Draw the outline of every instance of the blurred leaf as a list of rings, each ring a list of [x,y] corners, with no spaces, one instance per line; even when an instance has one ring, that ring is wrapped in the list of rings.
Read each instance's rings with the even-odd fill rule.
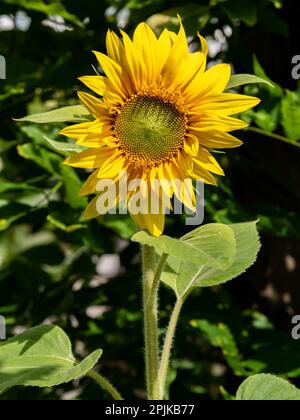
[[[87,226],[84,224],[79,224],[81,223],[75,224],[67,224],[64,219],[66,218],[60,213],[52,213],[47,216],[47,220],[57,228],[65,232],[70,233],[81,229],[85,229]]]
[[[228,1],[223,3],[223,7],[228,16],[232,22],[236,23],[236,21],[241,21],[250,26],[254,26],[257,21],[257,10],[255,2],[251,0],[235,0],[233,1]]]
[[[31,160],[44,169],[54,175],[58,175],[59,173],[60,164],[62,159],[56,154],[51,152],[45,148],[34,145],[35,144],[26,143],[17,147],[18,152],[23,158]]]
[[[281,103],[282,123],[286,137],[296,140],[300,140],[300,96],[298,92],[292,92],[287,90],[284,99],[283,97]]]
[[[79,152],[84,150],[85,148],[74,143],[70,143],[57,141],[53,140],[46,136],[44,136],[44,138],[49,145],[50,145],[53,150],[60,152],[63,154],[67,154],[71,152]]]
[[[246,376],[249,374],[245,370],[243,364],[242,357],[240,354],[234,337],[228,326],[222,323],[214,324],[211,323],[207,320],[192,320],[190,323],[193,327],[199,329],[207,335],[212,345],[221,349],[223,354],[227,361],[229,366],[231,367],[235,375],[240,376]]]
[[[137,229],[137,227],[134,222],[132,218],[128,215],[120,215],[106,214],[101,221],[101,225],[102,225],[110,229],[116,233],[121,237],[124,239],[128,240],[136,233]]]
[[[71,344],[69,338],[59,327],[46,325],[30,329],[24,333],[8,340],[0,344],[0,393],[4,392],[10,388],[18,385],[27,386],[50,387],[77,379],[87,374],[94,366],[98,361],[102,354],[102,350],[97,350],[81,362],[77,363],[72,353]]]
[[[0,231],[3,231],[10,227],[12,223],[25,216],[29,213],[30,209],[30,207],[17,203],[6,203],[8,204],[0,205]]]
[[[245,380],[239,388],[237,392],[236,400],[267,400],[271,401],[278,400],[300,400],[300,390],[291,384],[284,380],[275,376],[270,375],[266,374],[262,374],[258,375],[255,375]]]
[[[202,30],[206,25],[210,18],[210,7],[191,3],[184,6],[173,8],[162,13],[158,13],[151,16],[147,21],[147,22],[151,27],[161,33],[166,26],[170,30],[178,32],[179,26],[177,15],[180,15],[186,31],[188,35],[194,36],[197,32]]]
[[[90,114],[88,110],[84,106],[80,105],[76,105],[74,106],[70,106],[51,111],[47,112],[30,115],[19,119],[15,119],[16,121],[21,122],[31,122],[41,124],[49,123],[68,122],[81,122],[88,121],[88,117]]]
[[[16,5],[20,8],[24,8],[29,10],[33,10],[39,12],[41,12],[49,16],[53,16],[58,15],[62,17],[68,21],[80,27],[84,27],[83,23],[74,15],[70,14],[60,0],[51,0],[51,4],[45,4],[45,2],[40,0],[3,0],[4,4],[5,3]]]
[[[272,34],[278,35],[285,38],[288,38],[290,34],[289,27],[285,19],[283,19],[273,7],[266,7],[266,5],[262,3],[260,6],[259,11],[262,17],[261,22],[260,22],[262,26],[264,31],[269,32]]]
[[[75,170],[72,168],[63,164],[61,166],[61,173],[62,177],[65,187],[68,200],[72,208],[77,209],[83,209],[87,206],[88,202],[87,197],[79,197],[79,193],[82,186],[82,183]]]
[[[263,68],[259,62],[256,56],[253,57],[253,62],[254,72],[256,76],[264,80],[269,83],[263,87],[266,89],[270,92],[272,96],[281,97],[283,96],[283,90],[279,85],[275,83],[268,77]]]
[[[250,74],[235,74],[233,75],[232,75],[226,88],[227,89],[232,89],[232,88],[247,84],[254,84],[261,83],[269,85],[270,87],[274,87],[273,86],[270,81]]]
[[[15,147],[17,143],[16,141],[8,141],[1,139],[0,140],[0,153],[3,153]]]
[[[277,104],[273,102],[273,103],[269,108],[266,102],[262,101],[262,105],[254,114],[254,120],[257,126],[264,130],[271,132],[275,131],[278,126],[280,114],[280,102]],[[263,108],[265,107],[266,109]]]

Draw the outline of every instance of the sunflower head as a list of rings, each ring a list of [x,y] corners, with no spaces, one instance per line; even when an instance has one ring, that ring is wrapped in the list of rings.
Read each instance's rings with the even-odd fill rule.
[[[201,180],[206,183],[216,185],[215,175],[223,175],[223,171],[211,153],[210,149],[237,147],[242,143],[228,132],[243,128],[248,124],[230,116],[251,108],[260,102],[257,98],[225,92],[230,76],[230,64],[218,64],[206,71],[206,64],[208,49],[206,41],[198,34],[202,50],[190,53],[181,19],[178,35],[165,29],[158,38],[146,23],[139,24],[132,39],[122,31],[120,39],[115,33],[107,31],[107,55],[98,52],[94,52],[105,75],[85,76],[80,80],[98,96],[79,91],[79,98],[95,119],[94,120],[65,128],[61,133],[69,137],[75,138],[79,144],[86,147],[84,151],[74,155],[65,162],[76,167],[95,169],[81,190],[82,195],[95,193],[96,197],[91,202],[85,212],[87,218],[97,217],[99,213],[97,184],[99,180],[108,179],[112,181],[111,185],[117,184],[125,170],[128,184],[137,179],[144,181],[139,186],[142,195],[153,200],[153,196],[160,201],[160,212],[152,213],[150,204],[145,212],[132,212],[132,216],[140,227],[157,236],[163,232],[165,213],[169,205],[162,199],[163,195],[174,196],[190,208],[194,209],[196,199],[193,185],[190,181],[188,194],[184,194],[180,182],[187,180]],[[126,200],[130,211],[133,190],[124,197],[118,193],[114,205]],[[153,187],[153,180],[162,180],[162,194]]]
[[[171,160],[183,146],[185,137],[187,132],[187,120],[185,114],[179,110],[171,100],[168,101],[156,96],[143,94],[133,95],[125,104],[115,119],[114,132],[119,141],[119,146],[122,151],[128,160],[135,166],[149,168],[160,165],[163,162]]]

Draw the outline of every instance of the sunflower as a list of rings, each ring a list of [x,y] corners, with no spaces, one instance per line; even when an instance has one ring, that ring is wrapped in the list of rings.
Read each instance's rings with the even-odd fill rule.
[[[185,31],[179,17],[180,28],[178,34],[165,29],[158,38],[146,23],[139,24],[132,39],[121,30],[122,39],[109,30],[106,38],[107,54],[94,52],[105,75],[86,76],[79,79],[98,96],[82,92],[77,94],[94,119],[90,121],[70,126],[62,130],[61,134],[73,138],[86,149],[71,156],[65,163],[74,167],[94,169],[81,191],[81,195],[97,194],[85,210],[85,218],[90,219],[99,216],[97,201],[101,194],[96,190],[99,180],[108,179],[117,186],[125,172],[127,185],[137,179],[144,181],[135,188],[146,198],[156,196],[161,204],[159,211],[154,214],[148,205],[147,210],[139,213],[130,210],[134,191],[129,191],[124,198],[117,187],[116,205],[125,200],[132,216],[141,229],[145,229],[155,236],[159,236],[163,232],[166,213],[169,207],[162,196],[175,197],[189,208],[194,208],[196,199],[192,180],[201,180],[208,184],[216,185],[215,175],[225,174],[211,153],[212,149],[237,147],[243,143],[228,132],[247,127],[246,123],[231,116],[254,107],[260,99],[233,93],[223,93],[230,79],[231,69],[229,64],[218,64],[206,70],[208,47],[205,39],[198,34],[202,50],[195,52],[189,52]],[[158,190],[152,180],[162,180],[162,188]],[[187,181],[184,189],[179,181]]]

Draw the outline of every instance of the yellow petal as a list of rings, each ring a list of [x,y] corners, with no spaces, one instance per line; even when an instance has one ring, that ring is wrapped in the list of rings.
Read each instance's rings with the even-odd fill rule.
[[[192,156],[197,156],[199,151],[199,142],[196,136],[192,135],[189,135],[186,139],[184,143],[184,149],[186,153]]]
[[[176,77],[178,73],[177,72],[182,60],[189,54],[189,51],[185,31],[180,18],[179,17],[180,28],[179,32],[171,48],[171,51],[166,62],[162,71],[163,81],[165,86],[169,86]]]
[[[257,105],[260,101],[260,99],[253,97],[244,95],[228,93],[222,93],[217,95],[211,96],[206,96],[201,103],[198,104],[191,108],[191,112],[196,113],[214,112],[219,114],[226,115],[231,115],[243,112]]]
[[[120,31],[123,37],[123,41],[125,49],[125,55],[124,59],[123,66],[127,64],[128,69],[127,70],[130,76],[130,79],[134,89],[137,91],[141,88],[144,75],[143,66],[143,62],[140,55],[138,50],[127,34],[123,31]]]
[[[98,196],[97,196],[95,197],[94,197],[87,207],[83,215],[86,220],[90,220],[96,218],[100,216],[98,211],[97,210],[96,206],[98,198]]]
[[[59,132],[59,134],[63,135],[70,138],[79,139],[84,136],[86,135],[92,124],[92,122],[86,122],[84,123],[76,124],[69,126],[66,127]]]
[[[177,161],[178,167],[183,179],[185,178],[188,172],[189,172],[193,165],[193,157],[183,151],[181,151],[178,155]]]
[[[94,148],[100,147],[111,142],[115,142],[115,138],[113,136],[112,138],[112,133],[109,129],[107,132],[99,133],[90,133],[84,136],[77,141],[77,144],[85,147]]]
[[[107,109],[104,104],[103,101],[87,93],[78,91],[78,95],[81,101],[88,110],[92,115],[98,118],[102,118],[102,117],[107,115]]]
[[[135,223],[141,230],[145,230],[146,228],[146,224],[145,226],[144,221],[140,214],[130,214],[131,218],[133,219]]]
[[[195,114],[190,116],[190,133],[194,134],[198,137],[199,133],[203,133],[209,130],[217,130],[227,132],[242,129],[248,126],[249,124],[243,121],[230,117],[215,114],[211,113],[211,114],[205,113],[207,114]]]
[[[90,175],[85,183],[81,189],[79,195],[82,196],[93,194],[96,190],[96,186],[98,181],[97,174],[98,174],[98,170],[96,170]]]
[[[214,149],[215,148],[233,148],[238,147],[244,143],[235,137],[227,133],[215,130],[208,130],[208,131],[200,133],[199,132],[197,136],[198,138],[198,142],[204,146]]]
[[[163,214],[154,215],[148,214],[142,214],[134,215],[132,214],[131,216],[141,229],[147,229],[152,236],[158,237],[163,233],[165,221],[165,215]]]
[[[108,147],[101,147],[103,148],[92,149],[77,153],[68,158],[64,163],[71,166],[79,168],[98,168],[102,166],[107,159],[111,156],[112,152]]]
[[[200,71],[188,86],[185,91],[186,99],[187,103],[193,104],[198,102],[202,98],[206,95],[211,95],[220,93],[224,91],[228,83],[231,73],[231,69],[229,64],[217,64],[209,69],[203,73]]]
[[[85,77],[80,77],[79,80],[83,83],[90,89],[96,93],[101,96],[103,96],[105,85],[104,77],[100,76],[83,76]]]
[[[199,32],[198,35],[199,38],[201,43],[201,47],[203,54],[207,57],[209,51],[208,48],[208,44],[204,37],[201,36]]]
[[[114,154],[108,158],[102,165],[98,173],[98,178],[103,178],[101,179],[110,178],[118,178],[122,170],[126,170],[126,163],[124,158],[115,154]]]
[[[212,185],[217,186],[217,184],[216,180],[212,174],[208,171],[202,168],[202,167],[195,163],[193,170],[191,173],[192,178],[198,180],[200,180],[208,184]]]
[[[133,42],[139,53],[145,65],[145,75],[146,77],[145,84],[151,85],[151,84],[156,82],[159,73],[161,69],[158,60],[158,41],[153,31],[148,24],[144,23],[139,24],[134,33]]]
[[[194,212],[196,211],[196,198],[194,188],[192,182],[192,181],[193,180],[186,178],[182,184],[181,201],[184,205],[186,209],[189,209]]]
[[[121,56],[120,51],[124,48],[122,43],[120,39],[115,33],[108,30],[106,38],[106,45],[108,56],[117,63],[121,65]]]
[[[114,87],[118,93],[120,95],[124,98],[129,92],[127,91],[128,83],[126,83],[126,79],[121,75],[123,75],[121,66],[113,60],[104,54],[96,51],[93,51],[97,59],[104,72],[109,79],[109,81]]]
[[[224,172],[216,160],[205,148],[201,147],[199,151],[198,157],[193,159],[194,163],[195,163],[203,169],[218,175],[224,175]]]

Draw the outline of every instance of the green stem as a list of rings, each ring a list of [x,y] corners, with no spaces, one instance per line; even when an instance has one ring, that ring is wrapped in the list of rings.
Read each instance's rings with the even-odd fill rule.
[[[156,268],[156,260],[155,251],[153,247],[146,245],[142,245],[143,289],[143,298],[144,320],[145,353],[146,374],[147,392],[149,401],[159,399],[159,389],[160,389],[158,372],[159,368],[159,347],[158,324],[158,291],[161,273],[167,257],[167,255],[163,254]]]
[[[246,130],[271,138],[290,144],[297,147],[300,147],[300,142],[288,138],[274,133],[269,132],[265,130],[250,126],[251,127],[247,127]]]
[[[160,400],[164,398],[166,384],[168,371],[170,362],[171,352],[172,347],[175,335],[175,333],[179,317],[185,299],[179,297],[175,305],[170,319],[164,344],[162,354],[159,371],[160,385],[160,396],[159,394]]]
[[[122,396],[120,394],[114,386],[104,377],[98,373],[93,370],[92,370],[88,372],[87,375],[88,376],[96,381],[100,386],[102,388],[108,392],[112,397],[115,400],[123,400]]]

